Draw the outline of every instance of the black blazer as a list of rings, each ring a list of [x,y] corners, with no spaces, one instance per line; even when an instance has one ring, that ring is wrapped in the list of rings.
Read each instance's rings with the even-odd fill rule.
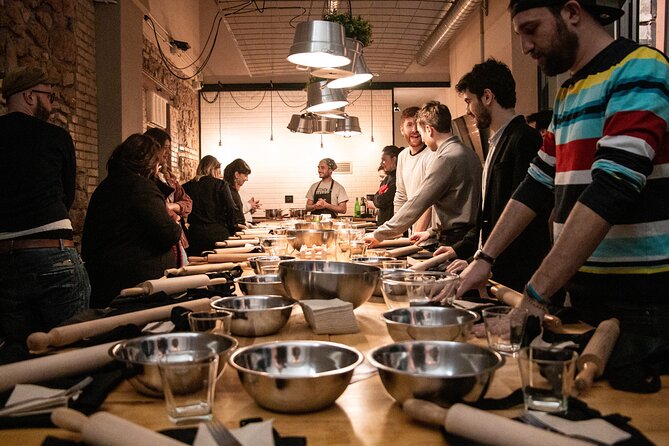
[[[478,246],[479,232],[481,230],[483,243],[487,240],[513,193],[526,176],[529,165],[542,145],[542,138],[538,131],[528,125],[523,116],[517,116],[505,128],[497,145],[488,174],[485,199],[485,207],[480,211],[477,227],[470,231],[462,241],[453,246],[459,258],[467,259],[473,255]],[[548,203],[531,223],[497,259],[492,269],[493,279],[514,289],[521,291],[548,252],[551,246],[548,222],[553,203]]]
[[[82,236],[82,254],[91,283],[91,295],[90,306],[96,308],[105,307],[124,288],[132,287],[146,280],[161,278],[166,268],[174,267],[176,263],[173,247],[181,238],[181,227],[167,212],[165,197],[154,181],[140,176],[111,161],[108,177],[96,188],[89,203]]]

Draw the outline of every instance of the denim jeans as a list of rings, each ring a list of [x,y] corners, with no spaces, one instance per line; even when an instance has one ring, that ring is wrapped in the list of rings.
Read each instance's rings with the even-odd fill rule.
[[[10,253],[0,254],[0,334],[8,339],[24,345],[26,337],[33,332],[40,331],[46,332],[79,312],[88,308],[91,289],[84,265],[75,248],[42,248],[18,250]]]

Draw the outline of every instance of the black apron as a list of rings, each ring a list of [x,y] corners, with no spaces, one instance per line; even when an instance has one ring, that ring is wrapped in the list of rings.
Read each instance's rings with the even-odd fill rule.
[[[324,199],[327,203],[332,204],[331,199],[332,201],[332,191],[334,184],[334,180],[332,180],[330,189],[327,193],[321,194],[317,193],[322,182],[321,179],[315,189],[313,199],[314,205],[320,198]],[[330,214],[333,218],[337,216],[337,213],[331,210],[325,209],[312,210],[311,213],[313,215],[326,214]]]

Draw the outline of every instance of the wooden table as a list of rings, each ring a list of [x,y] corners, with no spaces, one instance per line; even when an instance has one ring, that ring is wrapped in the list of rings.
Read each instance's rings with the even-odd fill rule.
[[[310,414],[288,415],[270,412],[258,407],[242,388],[235,371],[229,365],[217,386],[214,415],[229,428],[236,428],[240,419],[255,417],[274,420],[274,426],[282,435],[307,436],[309,446],[324,445],[442,445],[446,443],[437,428],[416,423],[409,419],[394,400],[386,393],[378,375],[351,384],[331,408]],[[662,392],[646,395],[622,392],[611,389],[606,382],[600,381],[585,395],[580,396],[589,406],[607,414],[617,412],[632,418],[631,424],[640,430],[652,441],[659,445],[669,445],[669,377],[664,375]],[[355,310],[361,330],[358,334],[329,336],[314,334],[307,325],[299,308],[295,310],[287,326],[278,335],[259,338],[238,338],[241,346],[270,341],[304,339],[333,341],[356,347],[365,354],[373,347],[392,342],[379,315],[387,309],[383,303],[369,302]],[[174,427],[167,418],[163,401],[139,394],[125,381],[108,397],[101,409],[112,413],[154,430],[160,430]],[[0,445],[39,445],[47,435],[76,439],[77,435],[58,429],[0,430]],[[516,361],[507,358],[507,363],[496,373],[487,397],[502,397],[521,386]],[[508,416],[520,414],[521,409],[498,412]]]

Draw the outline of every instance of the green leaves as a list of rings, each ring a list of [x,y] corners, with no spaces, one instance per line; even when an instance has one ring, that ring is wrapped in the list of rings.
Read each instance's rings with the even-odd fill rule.
[[[358,40],[365,47],[372,43],[372,28],[371,24],[360,16],[355,17],[348,13],[338,13],[336,9],[323,15],[323,20],[340,23],[344,28],[346,37],[352,38]]]

